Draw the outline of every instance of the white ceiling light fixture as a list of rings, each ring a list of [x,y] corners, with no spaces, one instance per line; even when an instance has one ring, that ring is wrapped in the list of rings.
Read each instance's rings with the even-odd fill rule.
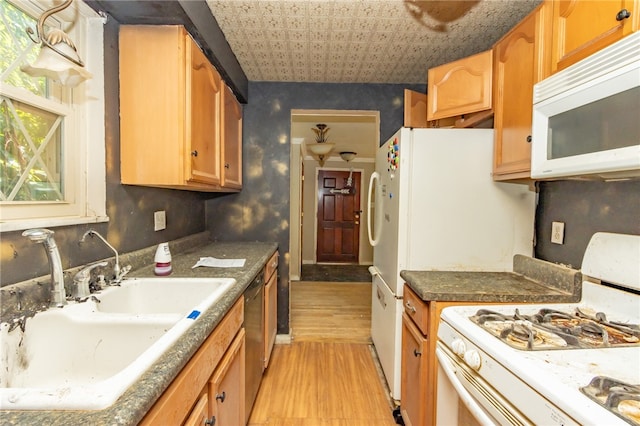
[[[357,153],[352,151],[342,151],[341,153],[340,151],[340,156],[344,161],[349,162],[353,160],[356,157]]]
[[[315,139],[317,143],[306,145],[306,148],[313,154],[317,156],[319,160],[320,166],[324,166],[325,159],[328,154],[333,150],[334,144],[327,141],[327,132],[331,129],[325,124],[319,123],[312,129],[316,135]]]
[[[48,17],[65,9],[71,4],[73,0],[67,0],[60,5],[53,7],[43,12],[36,24],[36,38],[33,37],[34,32],[32,28],[26,28],[27,33],[34,43],[41,43],[41,50],[36,60],[30,65],[21,66],[21,70],[33,77],[47,77],[67,87],[75,87],[84,81],[91,78],[92,74],[84,70],[84,64],[79,56],[74,43],[64,31],[55,28],[50,30],[46,35],[44,31],[44,22]]]

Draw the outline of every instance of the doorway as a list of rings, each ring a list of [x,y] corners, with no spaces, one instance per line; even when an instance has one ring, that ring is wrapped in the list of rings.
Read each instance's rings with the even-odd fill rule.
[[[300,281],[302,264],[308,265],[317,263],[316,253],[317,249],[317,176],[319,169],[343,171],[347,172],[352,169],[360,174],[361,187],[358,195],[362,212],[360,224],[366,223],[366,190],[370,176],[375,167],[375,155],[379,146],[380,134],[379,111],[347,110],[291,110],[290,204],[290,248],[289,253],[290,277],[292,281]],[[319,123],[324,123],[330,129],[327,134],[329,142],[335,145],[331,153],[324,158],[322,167],[319,159],[306,150],[306,144],[315,142],[315,135],[312,129]],[[358,251],[358,262],[362,265],[372,264],[373,259],[373,250],[368,241],[366,226],[362,226],[359,232]],[[356,157],[348,162],[340,157],[341,151],[352,151],[356,153]]]
[[[361,214],[360,203],[360,172],[325,170],[319,170],[317,184],[317,232],[316,259],[317,263],[335,262],[340,263],[359,263],[359,243]]]

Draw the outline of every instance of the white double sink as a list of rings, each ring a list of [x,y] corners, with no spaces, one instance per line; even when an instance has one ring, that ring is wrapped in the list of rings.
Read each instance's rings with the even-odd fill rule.
[[[96,410],[109,407],[159,359],[172,345],[181,336],[237,282],[233,279],[223,278],[139,278],[126,280],[119,286],[110,287],[94,295],[99,302],[91,299],[82,303],[71,303],[60,309],[52,308],[27,319],[24,331],[18,326],[9,333],[9,324],[0,324],[0,409],[15,410]]]

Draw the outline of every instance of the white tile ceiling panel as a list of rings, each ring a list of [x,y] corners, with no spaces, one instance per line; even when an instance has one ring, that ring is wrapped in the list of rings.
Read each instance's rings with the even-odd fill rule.
[[[486,50],[533,9],[541,0],[323,0],[319,1],[297,0],[206,0],[245,73],[250,81],[279,81],[365,83],[425,83],[427,69]]]

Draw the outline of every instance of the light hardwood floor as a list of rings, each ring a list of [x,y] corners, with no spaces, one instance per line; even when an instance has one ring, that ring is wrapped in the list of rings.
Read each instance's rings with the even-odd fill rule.
[[[315,283],[293,282],[291,292],[291,321],[294,339],[292,344],[276,345],[268,368],[265,373],[248,424],[252,426],[272,425],[287,426],[395,426],[390,403],[386,395],[370,344],[370,283]]]

